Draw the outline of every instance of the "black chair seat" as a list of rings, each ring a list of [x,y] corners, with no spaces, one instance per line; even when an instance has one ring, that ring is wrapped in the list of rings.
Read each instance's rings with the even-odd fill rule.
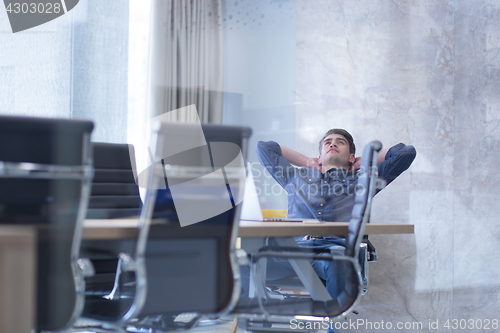
[[[263,307],[274,315],[293,316],[298,314],[302,315],[321,316],[329,316],[330,312],[326,310],[329,308],[336,311],[341,310],[336,300],[326,302],[320,301],[312,301],[309,299],[287,298],[282,300],[276,299],[269,299],[263,300]],[[262,312],[257,298],[241,298],[232,313],[235,314],[253,314],[260,315]]]
[[[289,277],[285,277],[280,279],[268,280],[266,281],[266,285],[270,287],[285,289],[305,289],[305,288],[302,282],[298,276],[293,276]],[[325,280],[320,280],[322,281],[324,285],[326,285]]]

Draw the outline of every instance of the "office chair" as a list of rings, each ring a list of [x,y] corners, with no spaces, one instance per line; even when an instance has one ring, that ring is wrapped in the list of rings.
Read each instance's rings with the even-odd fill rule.
[[[152,151],[157,169],[156,178],[163,182],[163,186],[158,189],[146,254],[148,291],[144,306],[138,319],[129,325],[130,330],[159,332],[170,330],[184,330],[195,326],[202,317],[215,318],[229,312],[236,302],[240,289],[238,266],[238,253],[235,248],[243,187],[245,179],[245,158],[247,150],[247,143],[251,133],[250,128],[215,125],[194,125],[159,123],[154,132]]]
[[[289,297],[287,298],[296,297],[301,298],[306,297],[310,297],[309,293],[298,276],[291,276],[289,277],[285,277],[280,279],[266,280],[266,286],[270,292],[276,296]],[[378,261],[378,257],[376,249],[368,238],[368,235],[365,235],[360,245],[359,252],[359,262],[361,267],[362,295],[366,295],[368,293],[369,285],[369,263]],[[327,282],[323,281],[321,282],[325,283]]]
[[[291,276],[283,278],[271,280],[267,280],[266,284],[269,289],[277,295],[280,295],[288,297],[303,297],[304,294],[309,295],[303,284],[298,276]],[[359,260],[361,266],[362,278],[362,286],[363,284],[362,294],[366,296],[369,286],[369,262],[377,262],[378,258],[377,252],[374,246],[369,239],[368,235],[364,235],[363,239],[360,245]],[[263,209],[263,217],[268,218],[273,217],[284,218],[288,215],[286,209],[277,210],[269,209]]]
[[[274,323],[290,323],[291,318],[298,321],[313,320],[320,322],[326,317],[336,321],[351,312],[363,294],[364,284],[361,267],[359,261],[360,248],[366,224],[369,220],[372,199],[377,187],[383,186],[383,182],[377,179],[376,159],[381,147],[380,141],[373,141],[365,147],[362,157],[362,163],[351,217],[345,241],[345,248],[330,252],[330,250],[293,247],[271,246],[264,247],[257,254],[253,255],[251,264],[253,277],[258,294],[255,298],[241,298],[233,312],[240,322],[238,327],[250,331],[264,331]],[[290,260],[301,261],[307,263],[312,260],[344,261],[348,267],[344,273],[345,279],[345,284],[340,286],[342,290],[334,300],[328,295],[322,300],[303,297],[274,297],[266,285],[265,278],[261,273],[269,258],[276,258],[284,260]],[[259,322],[256,327],[255,322]]]
[[[1,116],[0,123],[0,171],[0,223],[31,225],[36,227],[37,241],[37,264],[36,287],[37,291],[35,331],[54,331],[68,328],[80,314],[83,308],[84,278],[83,262],[78,261],[83,220],[90,190],[90,182],[93,172],[91,161],[90,135],[93,129],[93,123],[89,121]]]
[[[127,144],[105,143],[92,142],[95,174],[92,183],[91,193],[86,218],[89,219],[106,219],[117,218],[138,217],[142,206],[138,185],[136,183],[134,173],[136,168],[135,161],[135,151],[133,145]]]
[[[140,214],[142,203],[139,192],[139,188],[135,180],[135,155],[134,146],[127,144],[103,143],[92,142],[95,174],[92,183],[90,198],[86,218],[102,220],[116,218],[137,218]],[[121,280],[119,252],[133,253],[133,245],[130,241],[112,240],[83,240],[81,247],[81,257],[91,259],[95,271],[94,275],[86,279],[86,294],[106,296],[116,291],[120,283],[125,283]],[[87,308],[84,313],[89,312],[89,302],[87,302]]]
[[[135,154],[133,145],[124,144],[93,143],[93,151],[95,171],[87,216],[88,219],[133,218],[140,216],[136,238],[132,239],[108,240],[83,240],[81,257],[90,259],[95,273],[86,279],[85,306],[81,317],[75,327],[85,331],[89,329],[96,331],[123,331],[122,327],[139,313],[146,295],[146,270],[144,257],[149,227],[152,206],[143,205],[139,193],[139,189],[135,179]],[[147,191],[147,196],[155,195],[154,191]],[[146,183],[145,187],[154,187]]]

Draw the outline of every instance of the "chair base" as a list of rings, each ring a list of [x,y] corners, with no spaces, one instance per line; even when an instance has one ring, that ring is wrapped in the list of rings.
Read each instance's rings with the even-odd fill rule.
[[[248,332],[259,333],[284,333],[288,332],[301,333],[317,333],[324,332],[327,328],[325,327],[326,323],[316,322],[315,324],[311,322],[310,323],[304,322],[300,326],[297,321],[296,323],[288,322],[290,323],[279,323],[263,321],[258,321],[247,319],[241,319],[237,319],[237,325],[232,325],[235,327],[231,331],[231,333],[244,333]],[[333,333],[352,333],[352,330],[348,328],[333,328]],[[344,318],[339,321],[345,320]]]
[[[85,333],[89,332],[102,333],[128,333],[125,329],[117,325],[114,325],[110,323],[100,323],[90,320],[83,319],[79,319],[72,328],[64,332],[71,333],[76,333],[80,332]]]
[[[202,315],[194,314],[183,314],[175,316],[165,315],[147,316],[141,319],[142,320],[133,321],[128,325],[127,330],[129,332],[141,333],[142,332],[152,332],[156,333],[182,330],[180,331],[188,330],[194,327],[199,323],[201,316]]]

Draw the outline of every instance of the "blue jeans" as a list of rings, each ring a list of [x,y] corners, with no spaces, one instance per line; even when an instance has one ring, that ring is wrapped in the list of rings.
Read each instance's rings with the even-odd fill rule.
[[[332,298],[336,298],[344,289],[346,281],[346,276],[345,274],[349,268],[350,263],[346,261],[313,260],[311,264],[317,275],[326,282],[326,288]],[[297,244],[301,247],[327,249],[341,251],[345,250],[345,239],[340,238],[338,239],[314,239],[297,241]]]

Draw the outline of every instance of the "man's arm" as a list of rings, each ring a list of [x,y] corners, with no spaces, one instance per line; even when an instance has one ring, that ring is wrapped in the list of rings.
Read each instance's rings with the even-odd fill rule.
[[[407,146],[402,143],[400,143],[390,148],[390,149],[385,152],[383,161],[377,165],[379,177],[385,179],[389,183],[399,176],[402,173],[409,168],[416,156],[416,151],[414,147],[410,145]]]
[[[306,167],[314,169],[321,171],[321,167],[318,162],[318,158],[314,158],[308,157],[294,150],[284,146],[280,145],[283,159],[284,158],[290,163],[299,167]]]
[[[389,149],[384,149],[386,150],[382,150],[378,153],[377,160],[377,164],[382,163],[384,160],[385,162],[387,151],[388,153]]]
[[[260,162],[272,176],[283,188],[287,185],[289,180],[293,175],[296,169],[291,165],[287,159],[282,156],[282,152],[281,148],[279,144],[273,141],[263,142],[265,141],[258,141],[256,148],[257,155]]]

